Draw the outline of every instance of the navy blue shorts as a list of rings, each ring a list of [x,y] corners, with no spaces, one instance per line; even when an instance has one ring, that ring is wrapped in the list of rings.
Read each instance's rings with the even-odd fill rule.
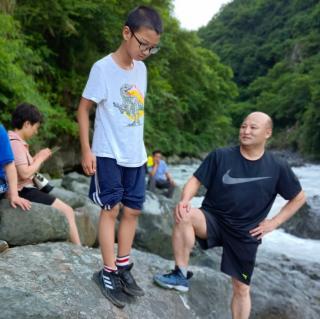
[[[222,246],[223,250],[221,265],[221,271],[250,286],[251,277],[254,269],[257,251],[260,241],[254,242],[245,242],[234,236],[225,230],[219,223],[216,217],[202,209],[200,210],[205,214],[207,229],[207,239],[196,238],[202,249],[208,249],[213,247]]]
[[[103,209],[110,210],[117,204],[121,202],[124,206],[141,211],[145,198],[145,169],[144,165],[140,167],[124,167],[117,164],[115,159],[103,157],[97,157],[96,173],[91,179],[89,194],[91,200]]]

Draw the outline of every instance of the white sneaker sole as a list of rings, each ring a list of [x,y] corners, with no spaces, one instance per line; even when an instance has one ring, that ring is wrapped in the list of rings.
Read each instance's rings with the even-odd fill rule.
[[[189,288],[184,286],[174,285],[166,284],[156,279],[154,279],[155,283],[159,285],[159,286],[163,288],[172,289],[176,290],[180,292],[188,292],[189,290]]]

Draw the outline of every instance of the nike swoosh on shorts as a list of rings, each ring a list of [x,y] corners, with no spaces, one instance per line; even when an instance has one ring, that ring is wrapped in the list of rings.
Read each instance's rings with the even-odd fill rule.
[[[268,179],[272,177],[262,177],[244,178],[239,178],[230,176],[230,173],[231,169],[229,169],[223,176],[222,180],[224,184],[232,185],[235,184],[245,183],[252,182],[260,180]]]

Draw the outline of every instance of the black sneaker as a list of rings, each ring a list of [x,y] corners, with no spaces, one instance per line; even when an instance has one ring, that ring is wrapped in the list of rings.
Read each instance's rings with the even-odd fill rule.
[[[103,270],[94,273],[92,278],[98,286],[100,289],[103,295],[117,307],[122,308],[125,306],[126,298],[125,294],[123,293],[123,289],[120,278],[119,274],[116,272],[111,272],[107,274],[109,275],[103,275]]]
[[[122,268],[118,268],[119,275],[121,279],[123,286],[123,291],[132,296],[142,296],[144,295],[144,291],[137,284],[130,271],[133,267],[133,263],[131,263],[131,264],[127,266]]]

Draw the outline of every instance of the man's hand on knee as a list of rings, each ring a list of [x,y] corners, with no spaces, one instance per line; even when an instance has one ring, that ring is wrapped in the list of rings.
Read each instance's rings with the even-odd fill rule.
[[[190,212],[191,208],[191,203],[186,201],[182,201],[178,203],[175,209],[175,211],[174,215],[176,223],[180,223],[187,215]]]

